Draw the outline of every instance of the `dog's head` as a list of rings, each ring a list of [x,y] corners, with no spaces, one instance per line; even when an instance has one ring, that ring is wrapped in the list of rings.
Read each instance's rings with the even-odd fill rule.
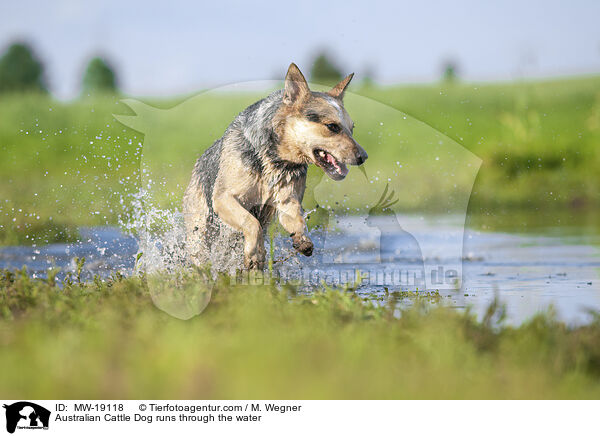
[[[354,123],[344,108],[343,103],[344,93],[354,74],[348,76],[326,93],[311,91],[303,75],[296,65],[292,63],[287,72],[282,104],[276,118],[277,130],[280,138],[278,151],[281,158],[295,162],[313,163],[320,167],[332,180],[342,180],[348,173],[347,165],[361,165],[368,157],[367,153],[353,138]]]

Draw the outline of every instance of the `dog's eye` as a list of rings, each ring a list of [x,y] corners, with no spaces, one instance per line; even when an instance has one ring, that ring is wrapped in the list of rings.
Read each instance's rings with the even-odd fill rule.
[[[341,130],[339,124],[333,123],[328,123],[330,124],[326,124],[326,126],[331,132],[335,133],[339,133]]]

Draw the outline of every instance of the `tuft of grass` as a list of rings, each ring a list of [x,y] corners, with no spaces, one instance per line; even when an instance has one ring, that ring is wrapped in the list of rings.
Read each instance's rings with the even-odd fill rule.
[[[551,312],[540,314],[517,328],[496,323],[498,306],[493,307],[481,322],[469,312],[458,312],[441,304],[420,304],[418,299],[409,307],[399,310],[395,304],[376,304],[364,301],[353,292],[329,290],[300,296],[292,286],[272,284],[256,286],[234,284],[223,276],[213,284],[211,301],[201,315],[187,321],[178,320],[157,309],[152,302],[149,278],[114,276],[111,280],[86,283],[71,280],[57,287],[54,281],[33,279],[23,270],[0,273],[0,396],[14,398],[131,398],[265,398],[337,399],[406,398],[600,398],[600,317],[588,326],[574,328],[557,321]],[[189,276],[171,285],[185,289],[198,277]]]

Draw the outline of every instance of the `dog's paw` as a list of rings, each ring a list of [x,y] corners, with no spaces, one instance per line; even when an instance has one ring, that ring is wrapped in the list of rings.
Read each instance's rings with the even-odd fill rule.
[[[293,244],[293,248],[300,253],[306,256],[312,256],[314,246],[312,242],[306,235],[302,235],[298,236],[292,236]]]
[[[245,268],[249,270],[264,270],[265,264],[264,260],[261,260],[257,258],[245,258],[244,265],[245,263]]]
[[[244,257],[244,265],[246,269],[251,270],[263,270],[265,267],[265,262],[266,252],[260,243],[258,246],[252,248],[247,251]]]

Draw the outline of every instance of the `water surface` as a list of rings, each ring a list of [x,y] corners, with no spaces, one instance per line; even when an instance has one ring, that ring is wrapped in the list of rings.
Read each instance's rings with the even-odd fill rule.
[[[496,296],[506,305],[508,322],[519,323],[552,306],[560,319],[572,324],[588,323],[592,318],[589,311],[600,311],[600,234],[593,225],[582,231],[580,227],[549,225],[511,232],[467,229],[464,234],[463,258],[459,260],[443,258],[447,248],[461,242],[462,223],[459,217],[442,217],[402,216],[396,221],[409,224],[413,234],[408,235],[392,223],[387,229],[386,217],[377,218],[367,229],[363,219],[356,217],[341,218],[338,232],[330,232],[325,240],[313,234],[318,247],[312,259],[294,255],[288,238],[276,238],[275,259],[284,261],[274,263],[275,272],[284,277],[305,277],[305,289],[320,285],[321,280],[335,284],[353,277],[355,271],[374,272],[370,280],[360,285],[356,292],[375,300],[396,289],[411,289],[410,285],[392,275],[374,277],[381,272],[419,272],[422,267],[415,238],[422,244],[431,244],[427,252],[446,265],[460,263],[462,267],[462,288],[441,291],[447,302],[458,308],[470,307],[481,316]],[[7,247],[0,249],[0,268],[19,268],[26,266],[33,276],[44,276],[47,269],[54,266],[61,268],[63,272],[74,271],[74,257],[86,257],[84,277],[89,278],[96,273],[106,278],[117,269],[125,274],[133,274],[138,243],[134,237],[124,235],[117,227],[81,228],[81,242],[74,244],[56,244],[40,247]]]

